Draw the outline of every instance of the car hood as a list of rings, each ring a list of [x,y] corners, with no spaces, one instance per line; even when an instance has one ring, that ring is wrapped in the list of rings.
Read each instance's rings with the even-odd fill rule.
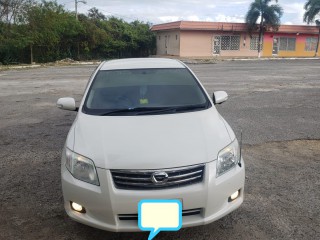
[[[228,132],[223,122],[221,117],[214,107],[203,111],[174,114],[129,116],[99,116],[87,115],[79,112],[74,125],[74,151],[93,160],[96,167],[108,169],[154,169],[171,168],[192,165],[212,161],[216,159],[219,151],[231,142]]]

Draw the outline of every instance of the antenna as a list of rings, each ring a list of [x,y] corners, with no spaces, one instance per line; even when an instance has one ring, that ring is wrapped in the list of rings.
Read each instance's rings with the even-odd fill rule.
[[[240,137],[240,141],[239,145],[240,151],[239,155],[240,155],[238,164],[241,168],[242,166],[241,162],[242,154],[242,130],[241,128]]]

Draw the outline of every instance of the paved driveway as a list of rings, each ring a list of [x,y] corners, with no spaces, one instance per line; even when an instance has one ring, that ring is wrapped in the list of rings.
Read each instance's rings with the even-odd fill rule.
[[[238,134],[241,128],[244,134],[244,154],[246,165],[246,176],[245,202],[237,211],[207,226],[185,229],[172,233],[160,233],[155,239],[320,239],[320,183],[319,179],[320,159],[320,66],[317,60],[277,60],[275,61],[227,61],[214,64],[190,65],[210,93],[216,90],[226,90],[230,96],[229,100],[217,108]],[[0,211],[0,239],[147,239],[147,233],[112,233],[99,230],[79,224],[69,219],[63,209],[60,185],[60,155],[67,132],[75,117],[75,113],[56,109],[55,102],[59,97],[72,96],[80,100],[88,78],[96,66],[66,66],[41,68],[26,70],[14,70],[0,72]]]

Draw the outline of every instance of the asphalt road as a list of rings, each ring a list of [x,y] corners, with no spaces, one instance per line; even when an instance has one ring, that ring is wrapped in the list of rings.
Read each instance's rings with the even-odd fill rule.
[[[320,159],[320,66],[318,60],[278,60],[274,61],[227,61],[214,64],[189,65],[198,76],[210,94],[217,90],[226,90],[229,94],[229,100],[217,108],[238,134],[242,128],[244,141],[244,155],[246,163],[246,178],[245,201],[241,207],[231,214],[209,225],[185,229],[172,233],[160,233],[155,239],[320,239],[320,183],[319,179]],[[64,66],[0,72],[0,239],[147,239],[147,233],[112,233],[99,230],[74,222],[67,217],[63,210],[60,180],[60,157],[65,138],[75,116],[74,112],[61,111],[54,106],[58,97],[71,96],[80,101],[87,80],[96,66]]]
[[[298,139],[320,139],[320,129],[319,125],[320,113],[320,62],[316,60],[275,60],[273,61],[256,61],[226,62],[216,64],[198,65],[191,66],[191,67],[206,87],[207,91],[211,93],[218,90],[226,90],[230,96],[230,100],[218,107],[220,112],[236,131],[243,130],[244,143],[254,144],[272,141],[278,141]]]

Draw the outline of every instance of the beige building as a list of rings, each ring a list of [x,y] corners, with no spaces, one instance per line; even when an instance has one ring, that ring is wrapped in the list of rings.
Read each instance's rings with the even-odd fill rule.
[[[157,43],[157,55],[166,55],[184,57],[209,57],[220,56],[243,57],[253,57],[257,56],[258,42],[258,33],[254,33],[251,38],[247,32],[246,24],[242,23],[203,22],[181,21],[155,25],[150,29],[156,33]],[[278,32],[266,32],[263,37],[262,56],[268,57],[273,56],[278,56],[283,57],[290,56],[305,57],[314,55],[315,51],[318,31],[317,27],[313,26],[281,25]]]

